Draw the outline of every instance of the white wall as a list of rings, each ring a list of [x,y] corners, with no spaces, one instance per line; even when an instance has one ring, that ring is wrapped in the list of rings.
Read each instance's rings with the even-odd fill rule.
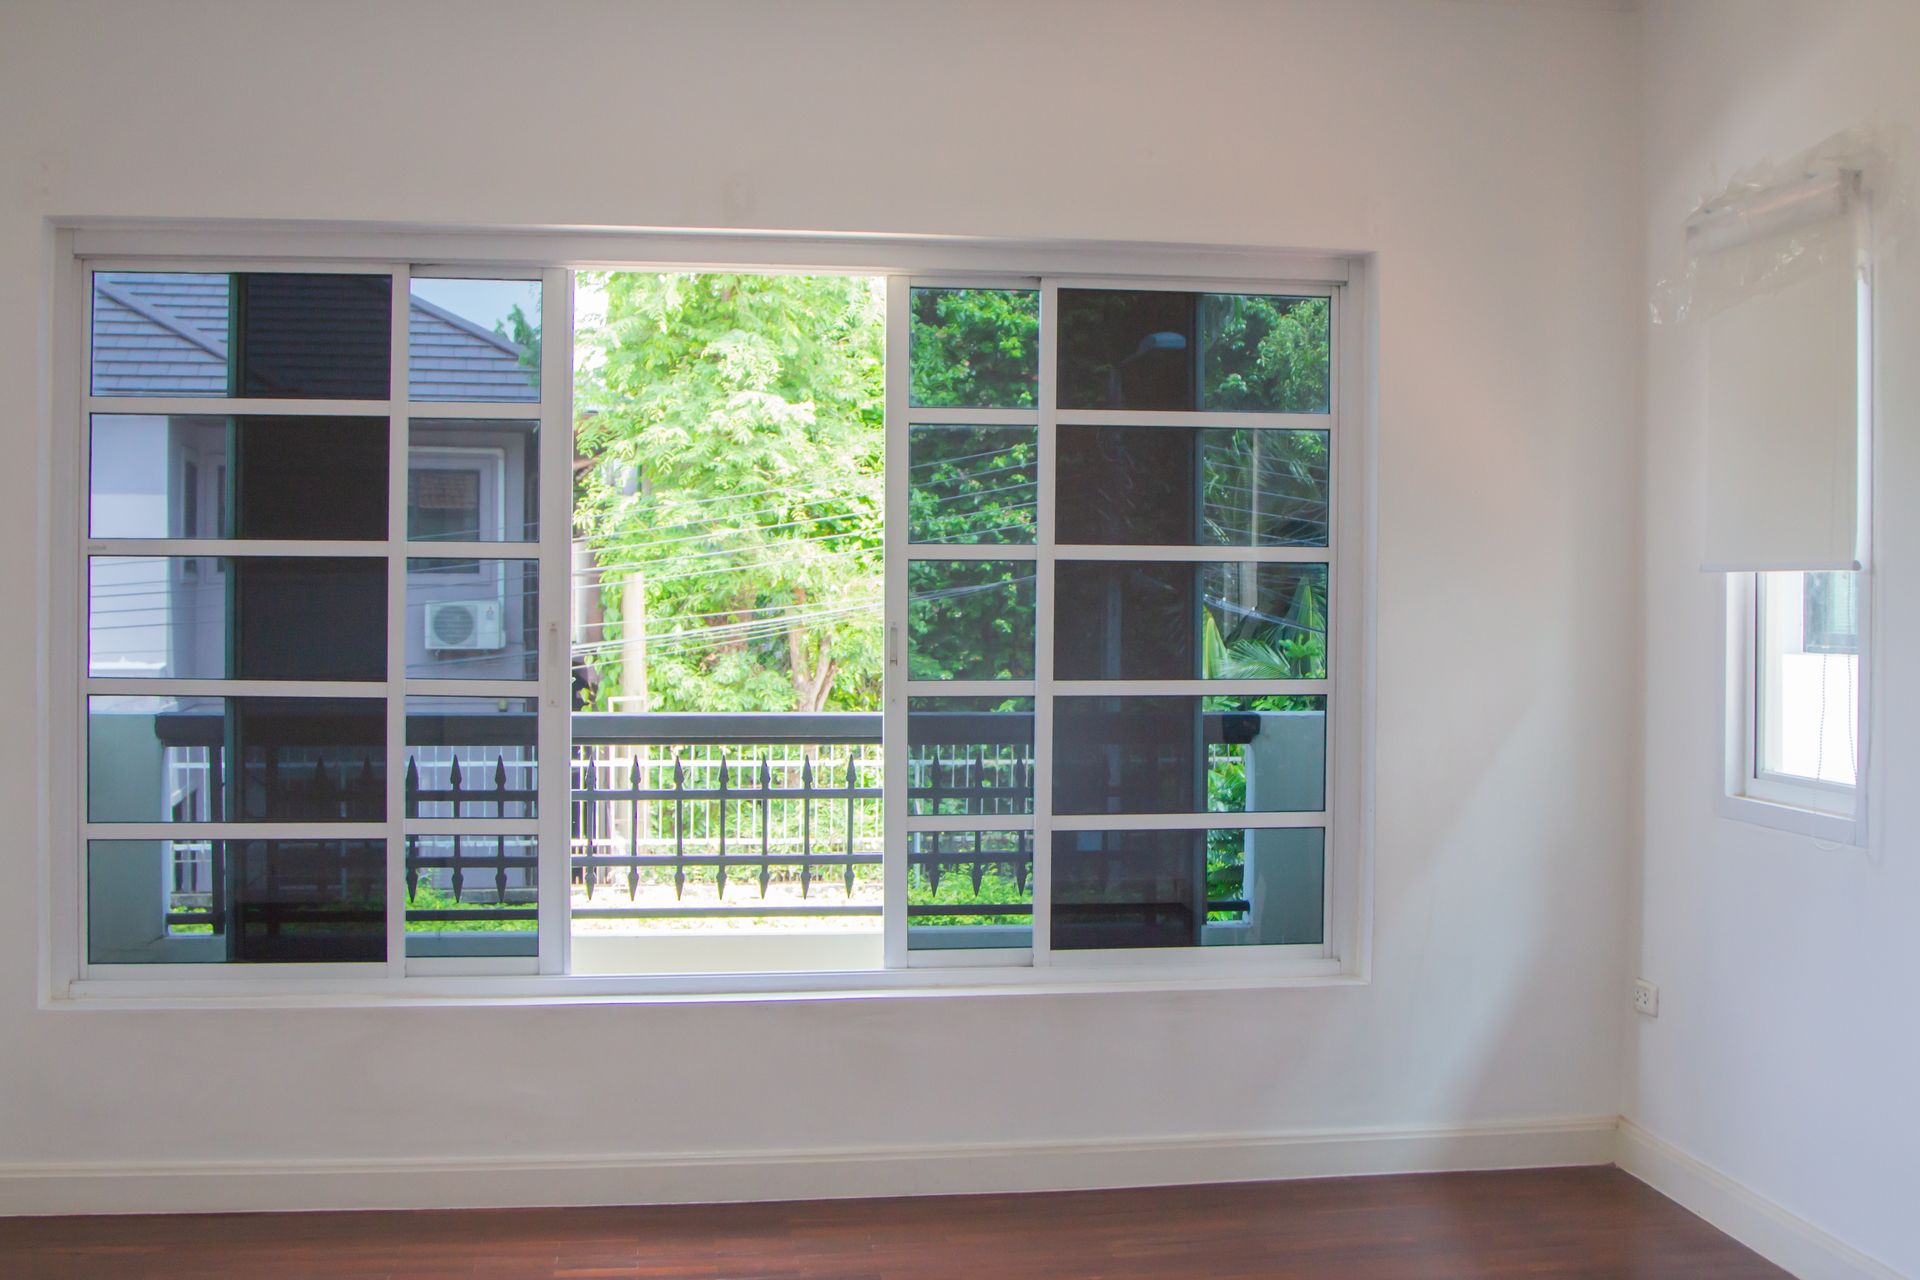
[[[1378,252],[1380,413],[1376,948],[1371,986],[1215,993],[731,1005],[84,1012],[36,1009],[33,897],[21,887],[0,897],[0,1164],[487,1158],[530,1151],[559,1157],[1433,1126],[1614,1114],[1620,1108],[1630,844],[1637,838],[1639,637],[1635,18],[1612,4],[1309,0],[1262,3],[736,4],[6,2],[0,12],[0,264],[15,304],[0,310],[0,392],[21,459],[47,402],[49,215],[341,218],[463,223],[726,226],[1238,243]],[[27,733],[0,738],[0,810],[20,816],[0,859],[6,884],[30,884],[40,763]],[[0,468],[0,573],[10,600],[30,599],[41,515],[29,467]],[[0,609],[0,706],[40,702],[32,610]],[[599,1071],[615,1082],[591,1102],[579,1082]]]
[[[1722,579],[1699,573],[1705,353],[1699,332],[1681,325],[1650,329],[1647,366],[1646,557],[1647,682],[1642,972],[1662,985],[1660,1018],[1636,1026],[1627,1113],[1647,1130],[1904,1275],[1920,1271],[1920,882],[1914,808],[1920,801],[1920,667],[1913,660],[1920,619],[1920,438],[1913,429],[1920,404],[1920,248],[1909,209],[1901,247],[1878,264],[1878,532],[1870,849],[1837,849],[1716,817]],[[1789,155],[1847,127],[1879,125],[1908,187],[1920,173],[1919,7],[1906,0],[1697,0],[1653,5],[1645,15],[1648,252],[1651,279],[1678,267],[1682,221],[1694,202],[1740,166]]]

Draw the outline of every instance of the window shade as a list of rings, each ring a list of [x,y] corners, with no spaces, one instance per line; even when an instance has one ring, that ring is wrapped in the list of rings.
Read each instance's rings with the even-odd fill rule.
[[[1712,571],[1833,570],[1859,568],[1859,292],[1853,252],[1847,250],[1797,264],[1788,283],[1744,297],[1708,319],[1708,437],[1705,569]],[[1721,251],[1734,254],[1760,252],[1765,246],[1751,245]]]

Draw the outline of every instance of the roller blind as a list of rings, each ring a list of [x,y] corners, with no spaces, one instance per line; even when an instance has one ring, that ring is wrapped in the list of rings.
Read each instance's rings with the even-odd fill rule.
[[[1849,249],[1797,267],[1788,282],[1752,294],[1713,315],[1707,322],[1708,432],[1705,569],[1713,571],[1842,570],[1860,567],[1860,286],[1854,255]],[[1723,251],[1748,253],[1757,245]]]

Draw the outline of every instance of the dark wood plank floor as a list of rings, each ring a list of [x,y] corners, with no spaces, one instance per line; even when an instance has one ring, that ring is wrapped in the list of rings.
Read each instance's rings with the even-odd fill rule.
[[[656,1208],[0,1219],[0,1274],[15,1280],[46,1277],[184,1278],[253,1277],[287,1280],[407,1277],[701,1278],[705,1280],[874,1280],[881,1277],[1112,1280],[1490,1280],[1551,1277],[1726,1280],[1787,1275],[1632,1178],[1610,1167],[1044,1194]]]

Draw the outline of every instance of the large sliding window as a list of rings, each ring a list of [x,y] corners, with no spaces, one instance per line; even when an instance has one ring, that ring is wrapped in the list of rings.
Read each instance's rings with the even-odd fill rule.
[[[1352,419],[1351,309],[1344,268],[1296,280],[975,273],[926,248],[948,274],[918,275],[899,244],[834,248],[886,278],[884,657],[877,804],[882,848],[854,850],[855,787],[847,774],[844,865],[881,864],[882,969],[799,975],[797,965],[612,975],[571,959],[571,924],[605,910],[599,863],[622,862],[629,899],[645,863],[642,805],[682,803],[684,786],[594,770],[591,734],[572,742],[581,583],[572,579],[576,434],[571,269],[295,258],[236,249],[233,260],[76,255],[80,308],[71,612],[84,643],[73,667],[76,983],[205,979],[454,982],[563,977],[577,989],[710,990],[1034,981],[1133,972],[1360,973],[1365,943],[1360,808],[1364,443]],[[719,849],[700,866],[747,860],[762,895],[781,872],[768,826],[782,795],[766,765],[736,798],[722,774]],[[634,741],[729,741],[695,712],[616,712]],[[570,260],[516,252],[504,262]]]
[[[561,971],[566,841],[544,852],[539,815],[565,807],[564,769],[542,773],[542,757],[565,759],[566,725],[559,611],[539,587],[565,560],[566,515],[542,524],[542,453],[565,447],[565,364],[541,353],[542,326],[565,329],[567,276],[481,277],[382,264],[293,270],[160,270],[93,263],[88,273],[85,430],[83,839],[85,972],[100,976],[267,964],[310,976],[324,966],[344,974]]]

